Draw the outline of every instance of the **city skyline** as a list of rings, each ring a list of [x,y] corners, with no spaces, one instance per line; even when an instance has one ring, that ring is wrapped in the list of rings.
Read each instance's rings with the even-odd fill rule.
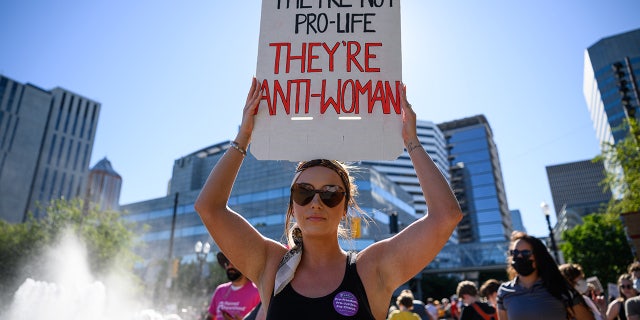
[[[66,0],[61,2],[43,1],[36,6],[29,3],[7,2],[0,4],[0,37],[4,50],[0,50],[0,73],[10,78],[49,90],[59,86],[99,102],[102,106],[90,167],[106,156],[122,178],[121,205],[165,196],[173,161],[191,152],[235,136],[251,77],[255,73],[260,13],[260,0],[238,3],[197,1],[184,4],[151,1],[95,3]],[[407,84],[409,99],[421,120],[438,123],[484,114],[492,127],[502,167],[509,210],[520,210],[524,224],[532,235],[542,236],[549,234],[539,202],[552,202],[545,166],[590,159],[600,152],[582,92],[584,50],[601,39],[640,27],[635,13],[640,11],[640,3],[630,0],[586,5],[581,1],[574,0],[561,3],[546,1],[531,4],[487,2],[466,4],[408,1],[402,2],[403,81]]]

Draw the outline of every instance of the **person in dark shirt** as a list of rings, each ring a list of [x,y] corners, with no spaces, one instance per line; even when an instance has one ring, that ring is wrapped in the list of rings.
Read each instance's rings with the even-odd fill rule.
[[[499,318],[503,320],[564,320],[568,319],[585,320],[594,320],[593,314],[586,305],[582,297],[567,281],[562,275],[544,243],[539,239],[520,231],[514,231],[511,238],[507,270],[513,280],[502,283],[498,291],[497,299]]]
[[[488,304],[484,302],[479,301],[478,296],[478,290],[476,286],[473,282],[464,280],[460,282],[457,287],[457,295],[464,306],[462,310],[460,320],[489,320],[487,319],[497,320],[496,309]]]
[[[479,292],[480,296],[484,298],[488,304],[497,309],[497,293],[499,288],[501,284],[499,280],[493,279],[487,279],[481,286]]]

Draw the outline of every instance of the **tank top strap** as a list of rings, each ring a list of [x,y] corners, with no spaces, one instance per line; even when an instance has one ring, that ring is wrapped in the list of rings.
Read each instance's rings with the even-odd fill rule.
[[[357,253],[353,251],[349,251],[347,261],[347,268],[342,286],[346,288],[350,288],[361,304],[365,313],[373,319],[373,317],[364,286],[359,275],[357,271],[356,264]]]

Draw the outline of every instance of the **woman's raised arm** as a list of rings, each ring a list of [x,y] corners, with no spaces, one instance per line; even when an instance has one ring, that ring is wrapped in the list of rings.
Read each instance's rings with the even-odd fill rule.
[[[392,290],[404,283],[421,271],[426,265],[434,259],[446,243],[462,217],[461,211],[457,201],[448,183],[438,168],[421,145],[417,136],[416,121],[416,115],[406,97],[406,87],[403,87],[402,99],[403,119],[402,136],[408,153],[412,162],[428,206],[428,214],[414,222],[396,235],[384,241],[378,242],[370,247],[371,252],[364,252],[363,259],[367,255],[372,254],[366,260],[372,259],[378,262],[377,270],[385,288]]]
[[[227,258],[247,277],[258,284],[266,263],[270,248],[283,247],[275,242],[264,237],[240,215],[230,209],[227,205],[234,183],[249,145],[254,124],[254,118],[260,99],[260,84],[254,77],[248,94],[243,112],[242,122],[238,133],[230,148],[224,153],[210,174],[195,203],[195,208],[215,242],[222,250]]]

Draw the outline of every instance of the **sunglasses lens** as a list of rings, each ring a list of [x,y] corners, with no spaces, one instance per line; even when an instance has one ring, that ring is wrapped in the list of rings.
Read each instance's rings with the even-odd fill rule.
[[[294,202],[301,206],[304,206],[311,202],[315,194],[314,190],[305,189],[305,188],[298,185],[295,185],[292,189],[292,193],[291,191],[292,197]]]
[[[513,249],[515,250],[511,250],[510,253],[512,257],[516,257],[520,255],[527,260],[532,254],[531,250],[525,250],[519,251],[521,250]]]
[[[630,285],[621,285],[620,287],[623,289],[630,289],[634,286]]]
[[[297,204],[301,206],[305,206],[311,202],[316,193],[318,193],[322,202],[329,207],[334,207],[340,203],[346,194],[338,188],[337,190],[333,189],[337,187],[329,187],[334,190],[315,190],[311,187],[307,187],[299,184],[295,184],[291,189],[291,194],[293,201]]]
[[[333,191],[324,191],[320,193],[320,197],[324,204],[328,206],[329,207],[334,207],[340,203],[344,197],[344,193],[343,192]]]

